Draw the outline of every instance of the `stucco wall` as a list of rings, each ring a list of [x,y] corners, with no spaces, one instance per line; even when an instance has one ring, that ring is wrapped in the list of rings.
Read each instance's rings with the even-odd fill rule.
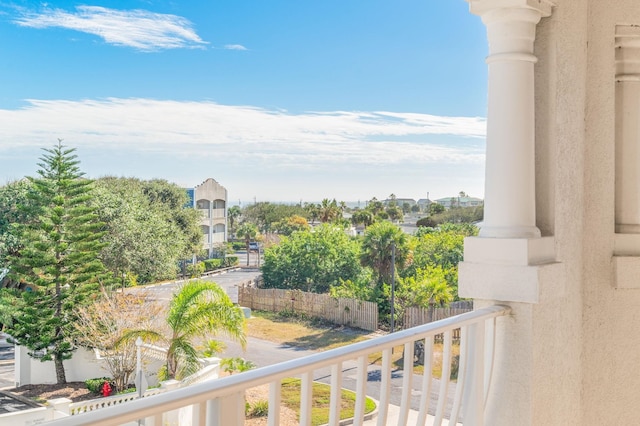
[[[614,37],[616,24],[640,24],[640,8],[636,0],[621,0],[611,1],[589,0],[588,78],[586,89],[587,100],[586,135],[584,146],[585,165],[584,200],[583,209],[584,219],[583,318],[583,424],[638,424],[638,416],[636,409],[639,398],[637,392],[640,387],[640,374],[636,374],[640,359],[640,289],[615,289],[612,270],[612,260],[614,236],[615,150],[615,86]]]
[[[551,17],[542,20],[538,26],[535,51],[538,61],[536,68],[536,188],[537,223],[543,235],[555,235],[556,259],[561,265],[547,280],[541,290],[541,302],[532,306],[532,332],[531,341],[535,349],[532,355],[533,380],[532,425],[582,425],[581,377],[582,373],[582,252],[584,217],[580,207],[584,205],[584,108],[587,58],[586,45],[587,12],[583,1],[564,0],[557,1]]]

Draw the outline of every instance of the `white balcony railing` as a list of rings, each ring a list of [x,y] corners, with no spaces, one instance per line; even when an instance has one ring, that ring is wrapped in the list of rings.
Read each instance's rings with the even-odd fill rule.
[[[436,380],[429,374],[423,374],[418,384],[419,402],[414,401],[414,409],[417,413],[417,424],[424,426],[428,413],[434,413],[429,424],[442,425],[448,407],[449,424],[482,425],[486,400],[490,385],[493,363],[496,318],[509,312],[509,307],[493,306],[347,346],[172,391],[84,414],[63,418],[46,424],[51,426],[90,425],[119,425],[145,418],[145,426],[163,426],[163,416],[172,411],[192,406],[189,423],[193,425],[242,425],[244,421],[244,391],[254,387],[269,383],[269,399],[268,424],[274,426],[280,424],[280,383],[284,377],[301,376],[300,425],[310,425],[311,419],[313,372],[322,369],[330,369],[331,396],[330,401],[330,425],[338,425],[340,417],[340,391],[343,386],[343,369],[346,364],[356,360],[356,395],[354,425],[363,425],[369,355],[382,352],[381,378],[377,425],[388,425],[391,393],[392,351],[397,345],[404,345],[404,372],[412,372],[414,365],[414,342],[424,341],[424,371],[431,371],[434,359],[433,347],[436,336],[443,335],[442,366],[442,380]],[[403,374],[401,399],[397,424],[406,426],[411,411],[414,374]],[[453,335],[455,329],[460,329],[460,349],[457,382],[448,381],[451,370]],[[437,388],[437,400],[431,401],[432,388]],[[450,392],[450,387],[455,386],[455,391]]]

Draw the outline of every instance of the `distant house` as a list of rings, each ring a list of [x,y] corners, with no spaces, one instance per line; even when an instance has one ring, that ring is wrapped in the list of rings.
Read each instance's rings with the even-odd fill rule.
[[[416,203],[415,199],[407,198],[397,198],[393,199],[387,199],[382,202],[386,205],[392,204],[390,203],[394,202],[397,206],[401,207],[406,203],[407,203],[411,206],[415,205]]]
[[[419,199],[417,202],[417,204],[420,208],[422,211],[426,211],[433,202],[433,201],[427,198],[422,198],[424,199]]]
[[[443,206],[447,209],[454,207],[475,207],[483,205],[483,200],[479,198],[464,196],[462,197],[458,196],[453,197],[448,197],[442,198],[435,200],[435,203],[439,204]]]
[[[190,206],[199,210],[202,214],[202,218],[200,223],[203,236],[203,248],[207,251],[209,256],[212,256],[216,245],[227,241],[227,190],[212,178],[209,178],[197,186],[186,190],[190,200]]]

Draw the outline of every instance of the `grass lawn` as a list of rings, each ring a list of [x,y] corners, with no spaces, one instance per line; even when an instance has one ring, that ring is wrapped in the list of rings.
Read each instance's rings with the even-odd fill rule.
[[[325,384],[314,382],[312,388],[313,395],[312,420],[311,425],[317,425],[327,424],[329,420],[330,386]],[[299,413],[300,403],[300,391],[301,383],[300,379],[291,378],[282,380],[282,404]],[[345,419],[353,417],[354,413],[356,394],[351,391],[343,389],[341,399],[341,419]],[[372,412],[376,407],[375,402],[368,397],[365,401],[365,414]]]
[[[340,327],[321,321],[290,316],[284,316],[277,313],[262,311],[252,311],[252,318],[247,321],[247,335],[276,343],[316,350],[326,350],[347,345],[368,339],[371,332],[367,331]],[[440,378],[442,373],[442,358],[443,344],[435,342],[432,374],[436,378]],[[393,365],[399,369],[403,369],[403,345],[394,347],[392,358]],[[368,360],[372,364],[382,365],[382,352],[369,354]],[[414,364],[414,373],[423,374],[425,368],[421,365]],[[460,346],[455,343],[452,347],[452,356],[459,355]]]
[[[337,326],[321,321],[290,316],[284,316],[277,313],[262,311],[252,311],[252,316],[247,322],[247,335],[276,343],[314,350],[327,350],[365,340],[370,333],[366,331]]]
[[[441,378],[442,374],[442,367],[443,343],[434,343],[433,350],[434,351],[432,365],[433,363],[432,374],[434,378]],[[403,369],[403,352],[404,346],[400,345],[395,347],[394,347],[392,355],[392,362],[395,367],[399,369]],[[382,352],[369,354],[368,359],[371,364],[382,365]],[[413,373],[422,375],[424,372],[424,366],[414,362]],[[459,344],[452,344],[452,357],[459,355],[460,349]]]

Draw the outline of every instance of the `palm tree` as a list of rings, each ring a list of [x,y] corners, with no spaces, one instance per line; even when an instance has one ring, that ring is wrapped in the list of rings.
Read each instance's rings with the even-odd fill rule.
[[[331,221],[337,218],[341,212],[335,199],[331,200],[327,199],[323,199],[319,207],[319,218],[322,223],[326,223]]]
[[[239,226],[236,232],[236,236],[241,239],[244,239],[246,244],[247,260],[247,266],[249,266],[250,248],[250,242],[256,238],[258,234],[258,230],[257,226],[251,223],[246,222]]]
[[[365,228],[371,225],[375,220],[374,216],[372,212],[368,210],[360,210],[353,213],[351,218],[354,225],[362,224]]]
[[[229,224],[229,228],[230,234],[233,234],[234,229],[237,221],[240,217],[242,213],[241,208],[238,206],[232,206],[232,207],[228,209],[228,213],[227,213]]]
[[[378,284],[387,283],[391,283],[392,257],[393,248],[395,245],[395,262],[396,266],[403,266],[409,253],[406,234],[398,227],[387,221],[381,221],[373,224],[366,229],[362,247],[361,260],[361,265],[371,267],[375,272],[378,278]]]
[[[245,322],[244,314],[240,308],[234,305],[224,290],[217,283],[198,280],[193,280],[186,283],[173,295],[166,320],[169,330],[169,336],[158,330],[129,330],[120,341],[122,342],[139,337],[151,341],[162,341],[168,345],[166,363],[167,377],[180,379],[197,371],[198,363],[198,352],[195,345],[195,340],[220,332],[237,341],[244,347],[246,340],[244,328]]]

